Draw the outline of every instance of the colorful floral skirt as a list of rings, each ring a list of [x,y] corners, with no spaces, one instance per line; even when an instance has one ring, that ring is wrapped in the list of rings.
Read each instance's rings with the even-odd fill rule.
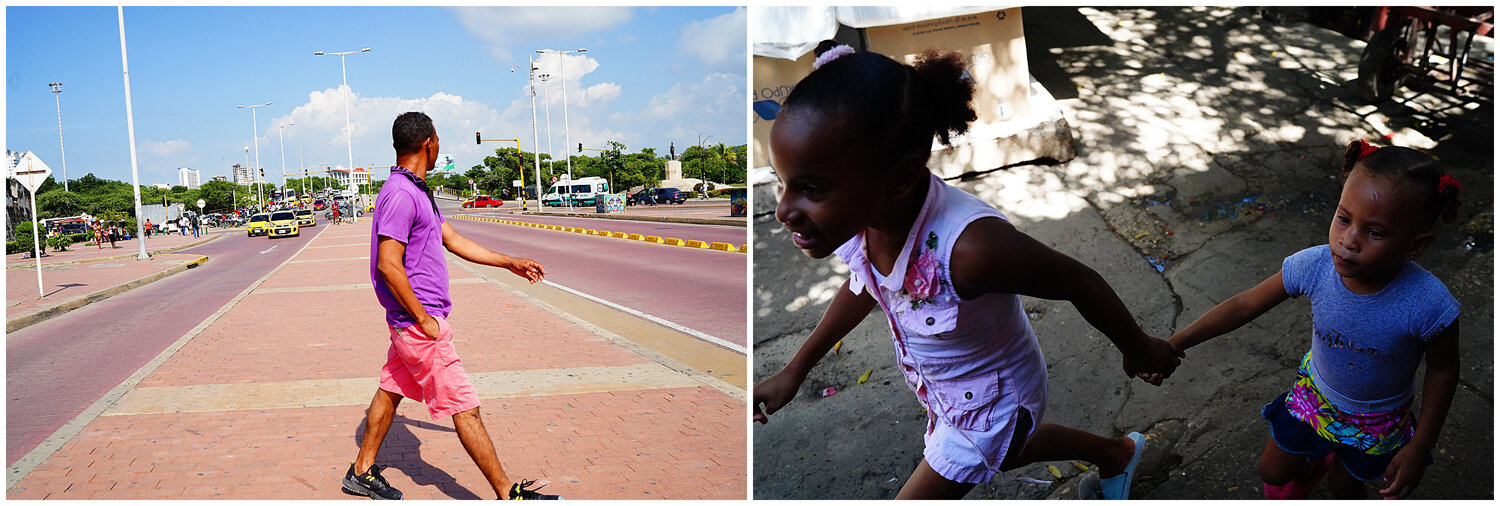
[[[1343,411],[1329,403],[1314,384],[1309,367],[1310,351],[1302,360],[1298,370],[1298,379],[1286,396],[1285,403],[1288,412],[1294,417],[1310,425],[1324,439],[1352,447],[1371,455],[1381,455],[1402,447],[1414,436],[1414,418],[1410,399],[1401,407],[1391,411],[1376,413],[1354,413]]]

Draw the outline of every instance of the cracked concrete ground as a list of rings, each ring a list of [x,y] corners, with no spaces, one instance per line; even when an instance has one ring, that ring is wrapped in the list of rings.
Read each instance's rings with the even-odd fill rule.
[[[1058,165],[1026,165],[972,174],[954,182],[994,204],[1023,231],[1093,267],[1109,281],[1149,333],[1165,337],[1217,303],[1273,274],[1286,255],[1323,242],[1339,189],[1336,176],[1343,145],[1356,138],[1375,139],[1390,134],[1390,143],[1426,148],[1464,182],[1465,204],[1458,223],[1441,226],[1437,243],[1418,261],[1445,282],[1464,307],[1461,381],[1437,450],[1415,498],[1493,498],[1493,108],[1461,108],[1442,96],[1404,89],[1396,101],[1363,106],[1341,84],[1355,76],[1363,43],[1307,24],[1279,25],[1260,20],[1254,8],[1178,8],[1136,9],[1026,8],[1023,12],[1031,71],[1057,97],[1078,141],[1078,158]],[[1237,332],[1192,349],[1182,367],[1160,388],[1123,377],[1119,353],[1066,302],[1022,298],[1047,358],[1051,397],[1044,420],[1112,436],[1140,430],[1151,436],[1131,497],[1163,499],[1261,499],[1256,463],[1268,434],[1258,408],[1289,386],[1298,361],[1310,345],[1311,316],[1305,298],[1286,302]],[[829,355],[813,370],[795,401],[754,430],[754,498],[893,498],[921,457],[924,415],[897,371],[886,324],[877,310],[845,339],[839,355]],[[774,201],[757,198],[754,234],[754,375],[761,380],[783,366],[805,339],[848,272],[836,258],[815,262],[801,255],[771,214]],[[1072,498],[1082,472],[1066,461],[1053,463],[1063,477],[1046,486],[997,480],[971,491],[968,498]],[[1018,476],[1052,480],[1046,463],[1017,469]],[[856,385],[857,377],[873,368],[869,383]],[[825,399],[819,392],[831,385],[839,392]],[[1332,498],[1321,486],[1312,497]]]

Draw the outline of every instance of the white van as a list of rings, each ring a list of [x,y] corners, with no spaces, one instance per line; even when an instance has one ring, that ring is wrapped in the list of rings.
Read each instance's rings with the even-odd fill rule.
[[[599,195],[609,193],[609,184],[603,177],[586,177],[573,180],[562,180],[554,184],[542,199],[543,206],[562,206],[564,195],[576,206],[594,206]]]

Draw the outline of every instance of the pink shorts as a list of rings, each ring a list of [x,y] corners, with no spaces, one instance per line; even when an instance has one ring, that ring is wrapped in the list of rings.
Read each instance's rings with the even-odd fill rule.
[[[433,315],[439,325],[439,339],[433,340],[424,335],[418,324],[400,328],[390,327],[391,346],[388,352],[388,362],[382,367],[379,389],[425,403],[432,418],[436,420],[478,407],[480,400],[464,369],[452,343],[452,331],[446,318]]]

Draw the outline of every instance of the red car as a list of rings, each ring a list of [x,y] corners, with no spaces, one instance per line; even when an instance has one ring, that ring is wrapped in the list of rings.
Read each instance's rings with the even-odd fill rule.
[[[503,206],[503,201],[499,200],[487,195],[480,195],[461,204],[461,207],[466,208],[497,207]]]

